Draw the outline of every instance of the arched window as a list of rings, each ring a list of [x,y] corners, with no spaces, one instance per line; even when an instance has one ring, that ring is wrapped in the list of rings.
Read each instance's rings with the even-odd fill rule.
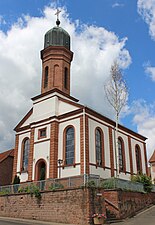
[[[66,90],[68,87],[68,70],[65,66],[64,79],[64,86]]]
[[[28,162],[29,152],[30,146],[30,142],[29,138],[28,138],[24,140],[22,146],[22,171],[27,171],[28,169]]]
[[[65,163],[66,165],[70,165],[74,164],[74,160],[75,148],[75,135],[74,128],[72,127],[68,127],[65,132]]]
[[[48,69],[49,71],[48,66],[45,67],[45,72],[44,83],[44,87],[45,89],[48,85]]]
[[[99,128],[96,128],[95,133],[95,138],[96,142],[95,140],[96,144],[95,142],[96,154],[96,164],[99,166],[103,166],[103,134]]]
[[[135,149],[136,159],[137,173],[141,173],[142,172],[141,159],[141,153],[139,145],[136,145]]]
[[[118,138],[118,148],[119,162],[119,169],[120,171],[124,171],[124,166],[123,153],[124,153],[123,150],[123,143],[122,139]]]

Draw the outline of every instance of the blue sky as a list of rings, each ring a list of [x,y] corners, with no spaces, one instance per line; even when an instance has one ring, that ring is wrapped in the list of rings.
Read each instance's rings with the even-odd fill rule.
[[[55,2],[61,8],[62,12],[60,17],[61,21],[61,26],[67,30],[70,34],[72,39],[72,49],[74,52],[74,60],[72,64],[72,94],[83,103],[112,118],[111,110],[106,101],[103,91],[99,92],[103,87],[109,74],[110,67],[114,59],[118,59],[128,86],[129,92],[128,104],[124,108],[120,122],[129,128],[140,133],[148,138],[148,157],[155,148],[155,111],[155,59],[154,55],[155,49],[155,0],[94,0],[61,0],[57,1],[43,0],[4,0],[0,0],[0,62],[1,90],[0,103],[1,107],[0,118],[0,130],[4,129],[0,136],[0,142],[1,152],[14,146],[14,134],[12,130],[31,106],[30,98],[38,94],[40,90],[41,68],[41,62],[39,58],[39,53],[43,46],[43,36],[47,30],[54,26],[55,20]],[[83,92],[85,86],[89,87]],[[33,57],[29,63],[29,58]],[[23,50],[23,42],[25,46]],[[8,113],[12,111],[11,115]]]

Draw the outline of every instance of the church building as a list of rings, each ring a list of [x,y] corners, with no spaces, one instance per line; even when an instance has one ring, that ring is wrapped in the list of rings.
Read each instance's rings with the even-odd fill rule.
[[[59,19],[57,19],[56,26],[47,32],[44,39],[44,48],[41,52],[42,68],[42,74],[41,93],[32,98],[33,105],[30,110],[15,128],[16,133],[16,137],[14,155],[13,178],[17,174],[20,178],[21,182],[34,181],[52,178],[62,178],[87,174],[91,174],[98,175],[102,178],[108,178],[116,176],[115,149],[115,122],[88,107],[78,103],[78,100],[70,95],[70,68],[73,57],[73,53],[70,48],[70,36],[65,30],[61,28]],[[132,175],[140,172],[147,174],[146,138],[139,134],[119,124],[119,135],[118,139],[119,157],[119,178],[129,180]]]

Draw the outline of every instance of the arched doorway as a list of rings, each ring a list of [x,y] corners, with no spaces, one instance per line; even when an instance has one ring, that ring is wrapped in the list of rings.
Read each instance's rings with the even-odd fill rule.
[[[47,179],[46,178],[46,164],[45,160],[41,159],[37,161],[35,171],[35,180],[39,181]]]

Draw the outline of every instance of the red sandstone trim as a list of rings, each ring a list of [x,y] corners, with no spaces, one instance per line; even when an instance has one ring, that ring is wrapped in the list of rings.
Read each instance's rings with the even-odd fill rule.
[[[132,176],[133,174],[133,164],[132,153],[131,142],[131,138],[132,137],[128,136],[128,144],[129,154],[130,166],[130,170]]]
[[[28,170],[28,181],[32,181],[32,177],[33,167],[33,161],[34,147],[34,135],[35,129],[33,128],[31,129],[30,140],[30,148],[29,155]]]
[[[57,178],[58,174],[57,176],[57,168],[58,164],[57,166],[58,154],[58,137],[59,123],[57,121],[53,121],[51,124],[50,142],[50,163],[49,178]]]
[[[83,130],[84,132],[83,116],[81,116],[80,119],[80,155],[81,169],[80,173],[83,175],[84,173],[84,134]]]
[[[88,125],[89,122],[88,117],[89,116],[85,115],[85,159],[86,169],[85,173],[88,174],[89,174],[89,123]]]
[[[17,125],[14,129],[14,131],[17,131],[24,123],[32,114],[33,112],[33,108],[30,109],[30,110],[25,116]]]

